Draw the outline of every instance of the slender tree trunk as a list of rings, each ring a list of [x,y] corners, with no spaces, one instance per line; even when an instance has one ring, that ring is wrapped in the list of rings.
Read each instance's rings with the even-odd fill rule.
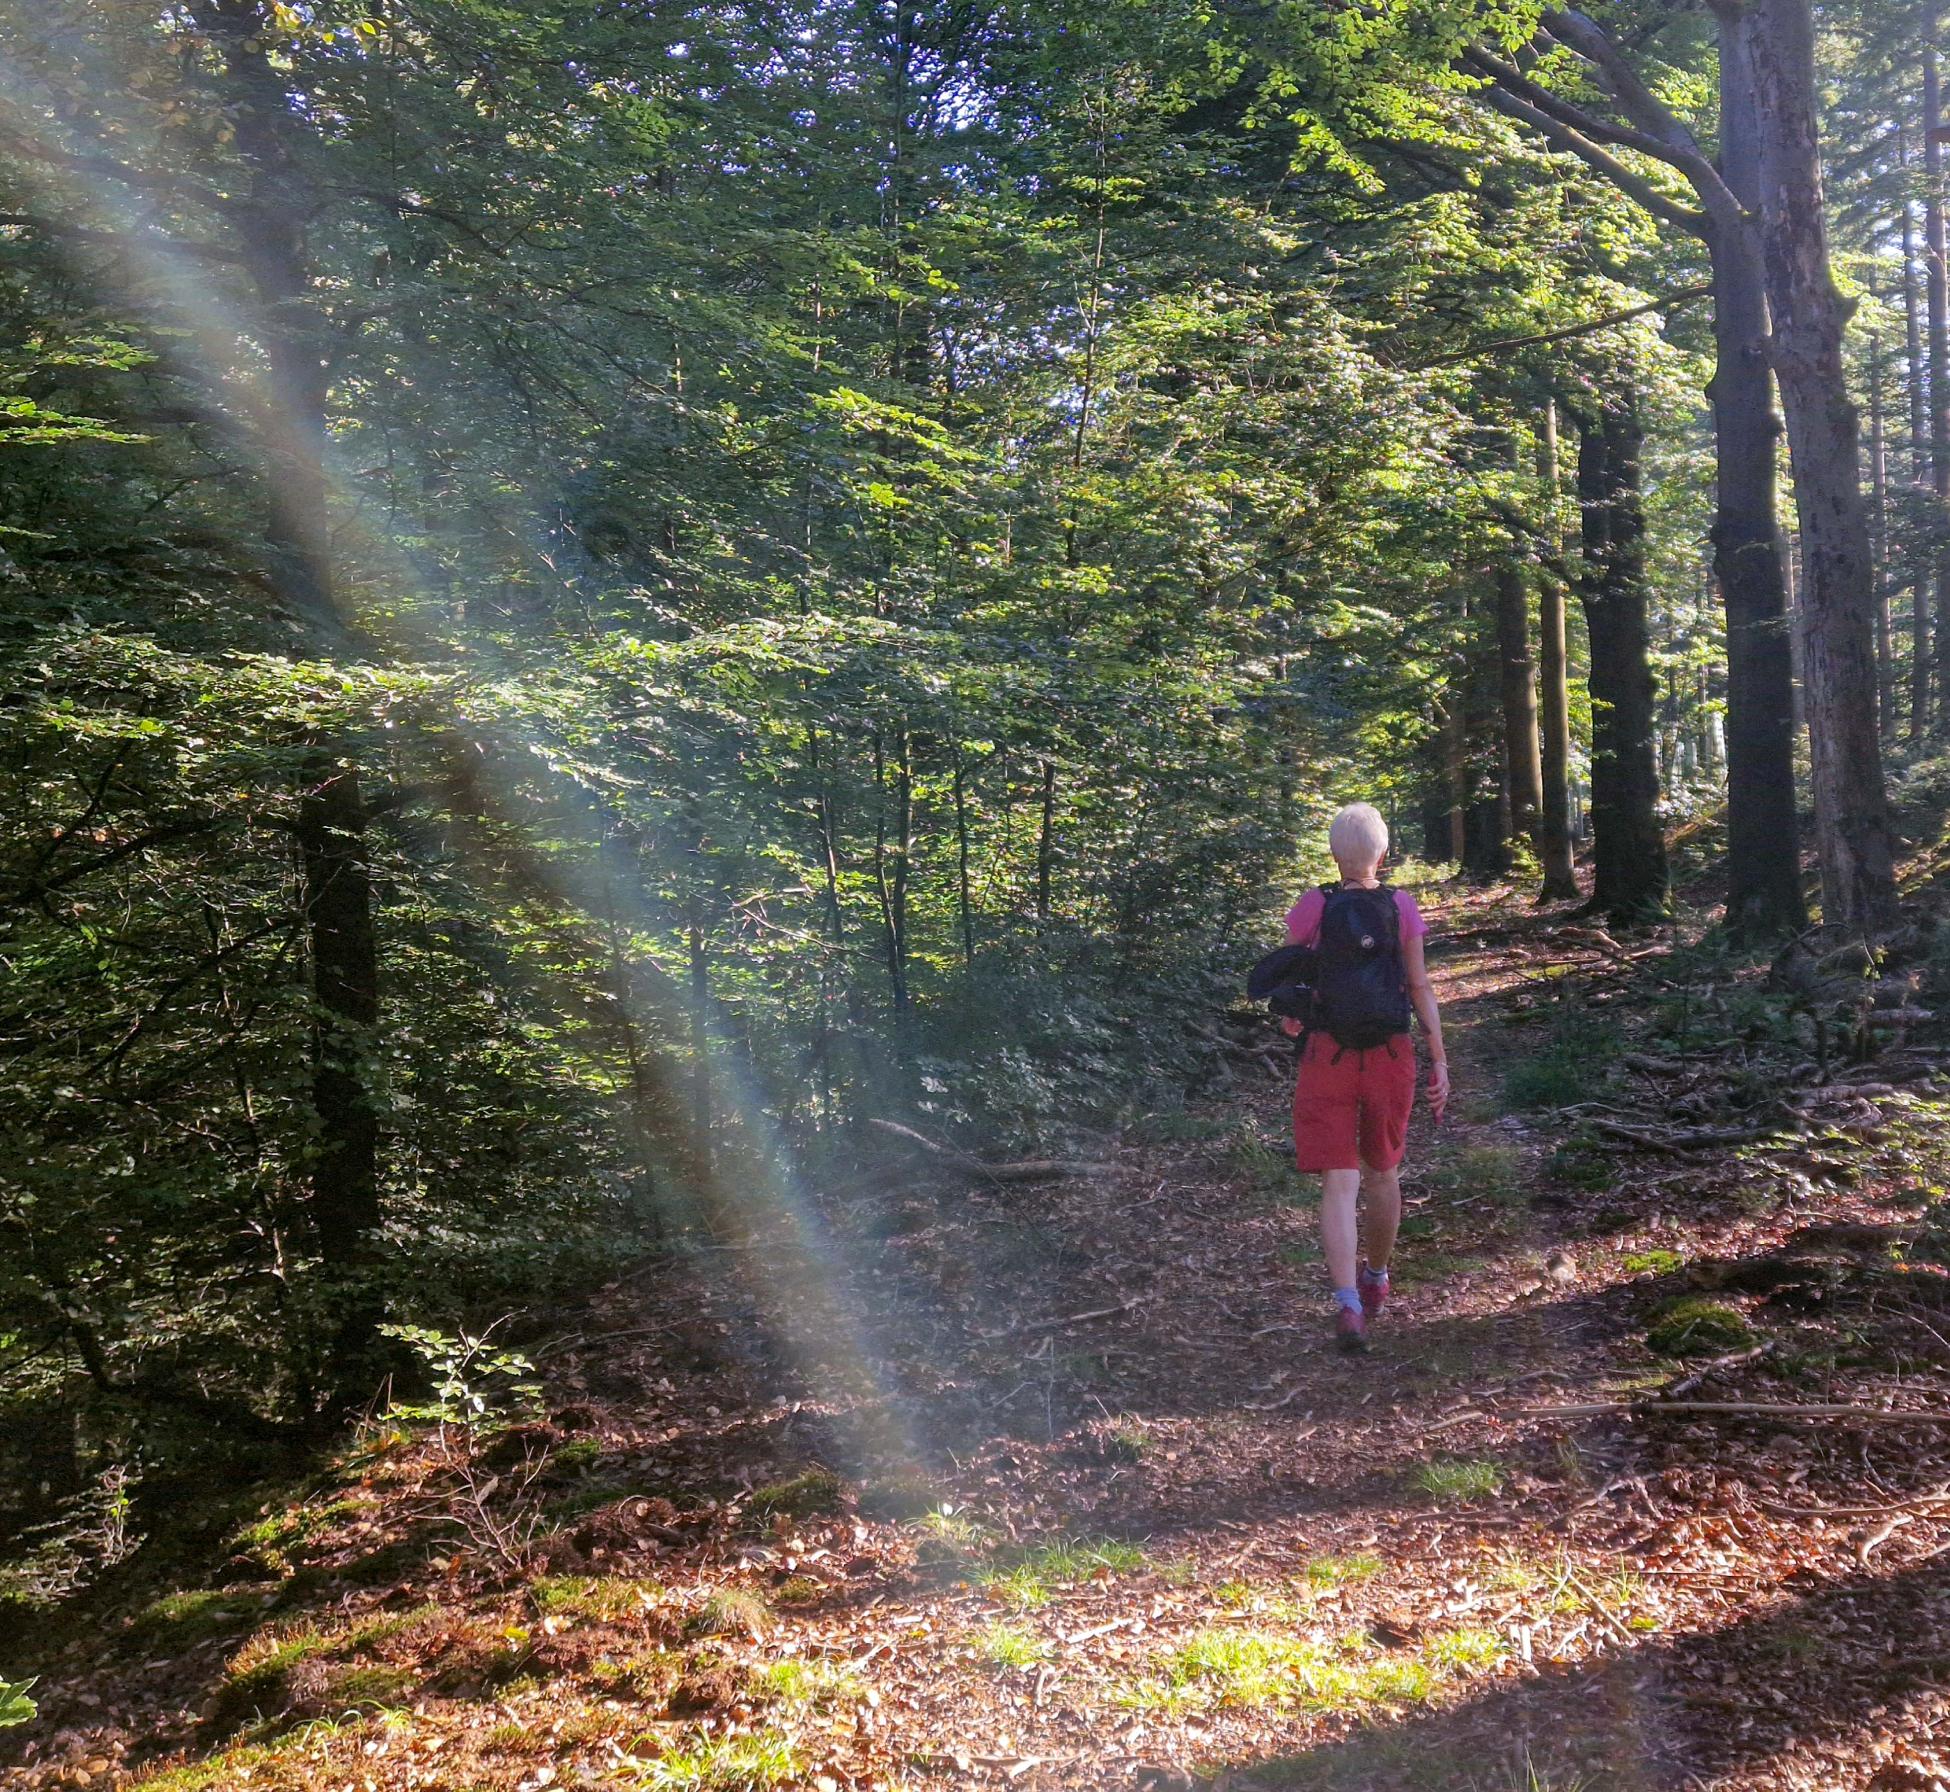
[[[311,1043],[312,1103],[319,1129],[310,1171],[311,1210],[322,1263],[333,1280],[346,1285],[338,1303],[337,1352],[349,1370],[365,1348],[383,1314],[383,1304],[370,1282],[377,1260],[377,1237],[382,1218],[377,1172],[379,1123],[371,1093],[379,1007],[377,956],[366,835],[367,819],[356,770],[318,755],[312,761],[315,779],[300,797],[296,830],[303,875],[314,1003]]]
[[[1882,340],[1879,334],[1870,338],[1868,369],[1870,388],[1870,413],[1871,547],[1876,583],[1876,650],[1880,732],[1886,737],[1894,734],[1896,719],[1896,684],[1893,653],[1891,572],[1888,549],[1888,489],[1885,414],[1885,370]]]
[[[1467,829],[1467,731],[1464,682],[1457,678],[1443,700],[1440,718],[1442,741],[1442,761],[1447,802],[1447,826],[1449,857],[1460,868],[1466,861],[1468,844]]]
[[[961,748],[957,743],[955,750],[953,789],[956,830],[958,908],[965,969],[972,969],[975,957],[975,947],[970,872],[970,838],[966,799],[966,773]]]
[[[1036,863],[1035,905],[1038,928],[1048,928],[1052,913],[1052,882],[1054,851],[1054,828],[1056,769],[1054,761],[1046,758],[1041,761],[1041,801]]]
[[[1555,572],[1545,567],[1539,577],[1539,639],[1541,686],[1540,794],[1539,852],[1543,874],[1539,902],[1576,898],[1580,893],[1575,873],[1572,842],[1569,781],[1571,745],[1568,690],[1568,663],[1564,590]],[[1547,401],[1539,441],[1539,475],[1545,533],[1553,556],[1561,555],[1564,546],[1560,504],[1562,483],[1556,404]]]
[[[1818,135],[1813,26],[1808,0],[1755,0],[1743,18],[1754,78],[1760,146],[1761,227],[1772,325],[1772,352],[1788,428],[1804,555],[1808,710],[1826,921],[1853,929],[1880,932],[1897,917],[1894,866],[1875,706],[1873,569],[1859,479],[1856,412],[1847,390],[1842,348],[1845,309],[1830,272]]]
[[[1506,783],[1509,795],[1510,837],[1538,842],[1542,801],[1535,673],[1528,634],[1528,596],[1522,565],[1512,553],[1499,561],[1496,571],[1497,628]]]
[[[1920,319],[1922,308],[1918,277],[1914,205],[1905,195],[1901,215],[1902,284],[1905,325],[1905,382],[1908,404],[1910,477],[1919,484],[1927,475],[1929,466],[1926,368]],[[1920,568],[1910,568],[1911,593],[1909,738],[1912,745],[1920,744],[1929,728],[1931,647],[1927,578]],[[1910,161],[1905,132],[1898,128],[1899,159],[1906,170]]]
[[[1922,55],[1925,251],[1924,261],[1929,375],[1927,396],[1931,483],[1940,506],[1950,501],[1950,278],[1943,189],[1942,110],[1937,38],[1939,27],[1939,7],[1930,2],[1921,13]],[[1933,565],[1936,715],[1950,715],[1950,547],[1938,552]]]
[[[268,59],[266,21],[256,0],[207,0],[191,12],[222,52],[230,99],[226,111],[249,179],[228,214],[258,304],[254,326],[263,358],[262,396],[252,417],[266,466],[264,539],[277,596],[325,653],[356,653],[362,642],[338,608],[327,461],[329,377],[311,300],[312,267],[304,230],[315,196],[290,140],[294,116],[283,81]],[[379,1123],[370,1074],[380,983],[365,809],[357,766],[341,745],[319,735],[306,762],[298,808],[297,833],[315,1010],[311,1041],[311,1098],[319,1132],[309,1171],[311,1214],[336,1315],[333,1374],[342,1395],[357,1392],[384,1308],[373,1278],[382,1213],[379,1191]]]
[[[1659,819],[1653,707],[1654,681],[1649,667],[1641,471],[1642,432],[1634,393],[1622,388],[1608,395],[1601,413],[1582,420],[1578,472],[1586,573],[1580,591],[1590,639],[1590,686],[1593,705],[1592,796],[1596,873],[1593,901],[1614,923],[1636,923],[1664,916],[1670,907],[1667,856]]]
[[[1794,770],[1794,677],[1776,471],[1780,431],[1767,357],[1768,317],[1763,267],[1752,237],[1714,225],[1706,232],[1714,279],[1716,367],[1708,388],[1715,425],[1716,513],[1712,533],[1714,564],[1725,615],[1727,665],[1728,925],[1738,932],[1796,931],[1805,924]],[[1722,177],[1743,205],[1756,202],[1759,179],[1754,92],[1742,36],[1721,16]]]
[[[896,733],[895,776],[895,839],[890,850],[885,802],[886,771],[884,733],[877,724],[873,736],[876,817],[875,840],[875,878],[881,913],[891,1001],[897,1022],[905,1017],[909,1003],[907,975],[906,896],[912,824],[912,790],[908,732],[903,725]]]

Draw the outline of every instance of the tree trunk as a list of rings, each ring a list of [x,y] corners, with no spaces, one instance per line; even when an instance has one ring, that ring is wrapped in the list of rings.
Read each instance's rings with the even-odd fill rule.
[[[1535,674],[1528,634],[1528,596],[1522,565],[1513,551],[1498,563],[1496,573],[1497,624],[1506,787],[1508,791],[1510,837],[1537,843],[1542,802]]]
[[[1902,283],[1905,326],[1905,383],[1908,403],[1910,471],[1913,480],[1920,482],[1928,472],[1928,416],[1913,204],[1907,196],[1903,200],[1901,222]],[[1929,679],[1931,659],[1927,579],[1919,568],[1911,567],[1910,688],[1909,738],[1912,745],[1920,744],[1929,727]],[[1910,163],[1905,133],[1898,129],[1898,154],[1905,171]]]
[[[277,595],[326,653],[355,652],[361,643],[337,606],[327,457],[329,377],[310,304],[312,271],[303,229],[314,207],[311,184],[288,139],[294,117],[283,82],[269,60],[267,22],[255,0],[210,0],[192,13],[222,52],[231,101],[227,111],[249,182],[228,213],[259,307],[253,323],[264,360],[263,388],[252,417],[266,464],[264,538]],[[356,766],[329,741],[318,740],[308,765],[296,821],[315,1008],[311,1045],[312,1102],[319,1131],[310,1169],[310,1205],[331,1305],[336,1309],[333,1374],[342,1395],[357,1392],[383,1307],[372,1277],[379,1223],[378,1120],[369,1059],[378,1018],[379,973],[364,805]]]
[[[1539,574],[1539,613],[1541,704],[1539,852],[1543,874],[1539,902],[1576,898],[1581,893],[1576,879],[1572,845],[1569,780],[1571,741],[1568,693],[1568,663],[1563,586],[1548,567]],[[1543,526],[1553,555],[1561,554],[1563,545],[1560,518],[1561,477],[1556,406],[1552,400],[1546,404],[1539,444],[1539,479],[1543,509]]]
[[[1465,716],[1465,691],[1462,679],[1457,677],[1443,700],[1440,719],[1442,741],[1442,765],[1447,807],[1448,859],[1460,867],[1465,863],[1467,851],[1467,726]]]
[[[1896,918],[1894,870],[1876,715],[1873,646],[1873,572],[1859,478],[1856,411],[1847,390],[1842,348],[1845,308],[1830,273],[1818,137],[1813,28],[1808,0],[1757,0],[1741,17],[1753,71],[1760,144],[1761,229],[1772,323],[1772,353],[1787,421],[1802,541],[1808,715],[1826,921],[1853,929],[1880,932]]]
[[[1053,760],[1045,759],[1041,761],[1041,802],[1036,864],[1035,909],[1039,928],[1046,928],[1051,920],[1056,770]]]
[[[1621,388],[1609,394],[1600,413],[1581,421],[1578,472],[1586,570],[1579,590],[1590,637],[1590,687],[1593,706],[1592,795],[1596,874],[1592,903],[1615,923],[1630,924],[1663,917],[1670,907],[1667,856],[1659,818],[1653,718],[1654,681],[1649,666],[1640,463],[1642,436],[1635,395]]]
[[[373,1280],[382,1215],[378,1184],[378,1117],[371,1093],[379,995],[365,811],[356,769],[321,752],[314,758],[314,782],[300,795],[296,831],[301,862],[314,1004],[311,1038],[312,1100],[318,1131],[310,1168],[310,1207],[322,1265],[334,1290],[334,1358],[351,1376],[383,1317],[383,1302]]]
[[[1950,500],[1950,262],[1947,258],[1945,212],[1942,189],[1943,153],[1938,134],[1942,126],[1940,74],[1937,51],[1938,9],[1934,3],[1925,6],[1921,20],[1922,56],[1925,241],[1925,284],[1928,342],[1928,423],[1932,488],[1940,504]],[[1933,566],[1936,714],[1950,716],[1950,547],[1938,552]]]
[[[1871,500],[1870,529],[1876,593],[1875,637],[1880,731],[1886,737],[1893,735],[1896,719],[1896,685],[1893,659],[1891,570],[1888,551],[1888,520],[1889,516],[1885,414],[1885,368],[1881,336],[1872,335],[1869,346],[1870,428],[1869,463]]]
[[[1793,664],[1783,551],[1778,519],[1777,450],[1780,428],[1767,361],[1768,319],[1763,267],[1751,236],[1709,224],[1706,234],[1714,278],[1716,367],[1708,388],[1715,426],[1716,512],[1712,533],[1715,572],[1726,619],[1728,846],[1727,925],[1739,932],[1796,931],[1805,924],[1794,772]],[[1752,84],[1740,35],[1722,17],[1721,35],[1722,177],[1743,204],[1754,204],[1760,182]]]

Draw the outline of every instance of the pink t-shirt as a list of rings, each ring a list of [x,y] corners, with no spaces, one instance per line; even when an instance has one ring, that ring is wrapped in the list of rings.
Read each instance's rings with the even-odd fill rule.
[[[1286,919],[1289,944],[1307,944],[1316,942],[1325,906],[1325,895],[1317,886],[1305,892],[1288,912]],[[1393,894],[1397,905],[1402,940],[1426,937],[1427,924],[1412,896],[1404,890],[1394,889]],[[1282,1029],[1290,1035],[1298,1035],[1299,1021],[1290,1018],[1282,1021]]]
[[[1320,888],[1312,888],[1303,894],[1288,912],[1286,919],[1288,942],[1292,944],[1309,944],[1316,941],[1325,905],[1325,896]],[[1395,889],[1393,893],[1398,909],[1401,936],[1404,940],[1425,937],[1427,924],[1412,896],[1405,890]]]

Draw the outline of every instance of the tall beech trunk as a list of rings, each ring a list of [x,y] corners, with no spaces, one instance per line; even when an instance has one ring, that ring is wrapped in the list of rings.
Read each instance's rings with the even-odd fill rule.
[[[1891,841],[1876,714],[1873,645],[1873,573],[1859,476],[1857,414],[1847,388],[1841,345],[1846,309],[1830,273],[1818,135],[1813,26],[1808,0],[1755,0],[1741,18],[1754,81],[1759,148],[1761,233],[1772,324],[1772,354],[1787,422],[1801,532],[1808,715],[1826,921],[1853,929],[1878,932],[1894,923],[1897,909]]]
[[[254,329],[264,361],[263,396],[251,418],[266,463],[264,539],[278,596],[325,653],[357,652],[360,642],[337,608],[327,461],[329,375],[310,304],[313,274],[304,223],[314,208],[311,183],[290,142],[293,116],[284,84],[266,54],[272,36],[257,0],[208,0],[190,11],[222,52],[236,149],[249,174],[229,213],[238,250],[258,302]],[[379,1016],[379,975],[365,809],[356,762],[337,742],[318,736],[302,773],[296,830],[315,1010],[310,1046],[311,1098],[319,1132],[309,1168],[309,1206],[334,1315],[333,1376],[342,1395],[356,1392],[383,1308],[372,1278],[381,1214],[378,1175],[379,1125],[369,1069],[372,1038]]]
[[[1727,924],[1738,932],[1795,931],[1805,925],[1793,756],[1793,664],[1783,544],[1778,521],[1777,448],[1781,429],[1767,357],[1768,317],[1764,272],[1752,234],[1710,223],[1705,233],[1714,277],[1716,366],[1708,388],[1716,431],[1716,512],[1712,532],[1714,567],[1726,621],[1728,837]],[[1722,177],[1738,199],[1751,206],[1758,196],[1759,167],[1753,85],[1741,34],[1722,17],[1721,38]]]
[[[1568,661],[1564,589],[1554,570],[1544,568],[1539,577],[1539,648],[1541,715],[1539,852],[1542,874],[1539,902],[1573,899],[1581,894],[1574,869],[1569,781],[1571,744],[1568,692]],[[1560,518],[1561,476],[1557,411],[1554,401],[1546,404],[1538,445],[1543,524],[1553,557],[1561,555],[1563,545]]]
[[[1642,433],[1635,396],[1625,388],[1607,393],[1602,410],[1581,420],[1578,477],[1585,569],[1580,591],[1590,639],[1590,687],[1593,706],[1592,795],[1596,875],[1592,903],[1617,924],[1657,919],[1669,910],[1669,877],[1665,844],[1657,813],[1658,790],[1653,727],[1654,681],[1649,667],[1641,461]]]
[[[1924,350],[1920,319],[1922,307],[1918,280],[1914,205],[1905,197],[1902,208],[1901,227],[1902,286],[1905,327],[1905,383],[1908,406],[1908,446],[1911,478],[1920,483],[1928,473],[1928,423]],[[1909,683],[1910,687],[1909,739],[1913,745],[1921,742],[1929,727],[1931,645],[1929,623],[1928,582],[1919,569],[1912,569]],[[1909,160],[1905,133],[1898,129],[1899,157],[1906,170]]]
[[[1885,736],[1893,734],[1896,720],[1896,698],[1892,632],[1892,597],[1888,534],[1889,513],[1885,411],[1885,367],[1882,338],[1872,334],[1869,349],[1870,428],[1869,459],[1871,505],[1870,532],[1876,591],[1875,637],[1880,729]]]
[[[1505,785],[1508,795],[1509,837],[1538,842],[1542,802],[1536,683],[1528,629],[1528,595],[1523,569],[1512,551],[1496,568],[1496,619],[1501,695]]]
[[[1925,285],[1929,381],[1927,389],[1931,484],[1939,503],[1950,500],[1950,250],[1946,246],[1946,225],[1943,195],[1942,104],[1938,53],[1939,8],[1927,3],[1921,17],[1923,112]],[[1936,715],[1950,715],[1950,550],[1950,546],[1938,552],[1933,565]]]

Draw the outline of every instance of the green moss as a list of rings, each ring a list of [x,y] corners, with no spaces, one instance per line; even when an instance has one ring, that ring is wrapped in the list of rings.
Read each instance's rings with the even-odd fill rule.
[[[1738,1309],[1694,1295],[1664,1302],[1655,1311],[1646,1335],[1647,1346],[1658,1355],[1673,1357],[1716,1355],[1743,1349],[1753,1342],[1756,1334]]]
[[[542,1578],[531,1585],[528,1593],[538,1613],[545,1616],[570,1616],[602,1621],[622,1620],[639,1614],[653,1606],[661,1590],[654,1582],[631,1577],[554,1576]]]
[[[594,1662],[589,1671],[591,1680],[603,1690],[616,1695],[661,1702],[682,1674],[685,1658],[673,1650],[651,1650],[619,1660],[606,1657]]]
[[[227,1792],[228,1788],[241,1783],[240,1776],[248,1770],[269,1765],[279,1757],[275,1748],[253,1745],[228,1750],[203,1762],[185,1764],[141,1776],[129,1784],[126,1792]]]
[[[1684,1259],[1676,1252],[1664,1249],[1653,1249],[1642,1252],[1629,1254],[1622,1259],[1622,1267],[1632,1274],[1671,1274],[1683,1267]]]
[[[759,1514],[809,1517],[838,1510],[842,1504],[844,1485],[839,1476],[826,1468],[814,1466],[784,1480],[756,1490],[749,1500],[750,1509]]]
[[[593,1439],[575,1439],[560,1445],[550,1455],[548,1465],[551,1472],[563,1474],[581,1474],[593,1469],[604,1459],[605,1451],[600,1441]]]
[[[130,1621],[129,1638],[135,1646],[152,1653],[180,1653],[202,1641],[241,1630],[251,1623],[261,1606],[257,1594],[216,1591],[180,1591],[161,1596],[136,1613]]]
[[[378,1710],[396,1706],[404,1702],[416,1684],[416,1675],[408,1668],[385,1664],[363,1664],[334,1670],[327,1683],[323,1701],[336,1711]]]

